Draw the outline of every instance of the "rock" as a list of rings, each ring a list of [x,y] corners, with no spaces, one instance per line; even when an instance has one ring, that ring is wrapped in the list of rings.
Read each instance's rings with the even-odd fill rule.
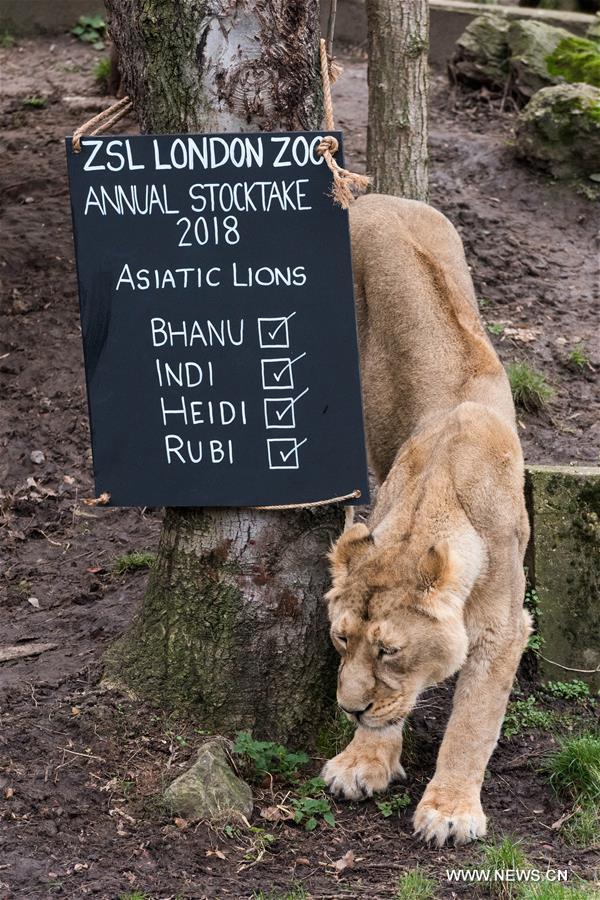
[[[472,20],[456,43],[457,48],[450,62],[450,71],[455,79],[473,84],[484,84],[495,87],[502,87],[506,81],[509,67],[508,60],[509,54],[508,41],[509,21],[502,15],[496,13],[481,15]]]
[[[591,23],[588,27],[586,31],[586,37],[591,40],[600,40],[600,12],[597,11],[595,21]]]
[[[594,174],[600,172],[600,88],[582,84],[564,84],[540,89],[520,113],[517,125],[515,149],[517,156],[526,160],[560,178]]]
[[[510,59],[510,73],[513,88],[522,99],[530,99],[540,88],[559,83],[563,80],[560,76],[553,76],[548,71],[546,59],[564,39],[572,37],[571,33],[565,29],[552,26],[541,21],[530,19],[524,19],[511,22],[507,36]]]
[[[164,800],[173,814],[189,821],[204,820],[218,824],[250,818],[253,807],[252,793],[250,787],[233,772],[226,753],[229,743],[220,737],[206,742],[199,751],[197,760],[189,770],[174,780],[164,793]]]
[[[45,456],[43,452],[39,450],[33,450],[30,454],[30,459],[33,463],[37,465],[45,463]]]
[[[594,689],[600,689],[600,467],[532,466],[527,470],[527,494],[532,521],[533,543],[532,576],[539,599],[541,613],[539,630],[544,643],[541,651],[544,657],[570,669],[599,670],[595,674],[566,671],[551,663],[542,661],[543,672],[554,680],[583,679]]]

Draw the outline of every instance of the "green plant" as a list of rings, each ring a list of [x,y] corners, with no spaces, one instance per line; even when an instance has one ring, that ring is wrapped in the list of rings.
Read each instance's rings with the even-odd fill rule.
[[[355,725],[350,722],[345,715],[338,710],[334,714],[329,722],[323,727],[318,736],[316,742],[316,748],[318,755],[326,758],[330,758],[337,755],[345,748],[352,738],[355,730]]]
[[[507,367],[507,373],[514,401],[516,405],[528,411],[535,411],[544,408],[554,395],[554,391],[546,381],[543,375],[532,368],[525,362],[512,362]]]
[[[5,49],[9,49],[14,46],[16,42],[14,37],[9,32],[5,31],[0,36],[0,48]]]
[[[481,297],[477,300],[480,309],[484,309],[488,308],[491,304],[491,303],[488,299]]]
[[[335,827],[335,819],[328,799],[324,795],[319,797],[303,796],[297,798],[293,798],[289,803],[294,811],[294,823],[304,825],[305,831],[311,831],[315,829],[318,823],[318,819],[321,818],[331,827]]]
[[[411,799],[409,795],[405,792],[398,794],[386,799],[377,802],[376,804],[379,811],[385,818],[391,817],[395,812],[398,813],[403,809],[410,805]]]
[[[238,732],[235,739],[233,752],[242,756],[251,776],[262,778],[266,775],[276,775],[285,780],[295,782],[298,778],[298,768],[310,762],[307,754],[303,752],[291,752],[281,745],[272,742],[255,740],[249,732]]]
[[[119,900],[149,900],[148,895],[142,892],[136,891],[136,892],[124,894],[119,895]]]
[[[418,866],[402,874],[398,882],[395,896],[395,900],[433,900],[436,885],[433,879],[424,874]]]
[[[564,825],[562,832],[566,842],[573,846],[586,848],[600,844],[600,816],[596,807],[588,805],[580,807]]]
[[[585,805],[600,803],[600,735],[592,732],[565,739],[561,742],[558,750],[548,758],[546,766],[550,776],[550,781],[555,791]]]
[[[81,41],[91,44],[93,48],[99,50],[104,49],[105,45],[104,40],[106,33],[106,25],[105,21],[101,15],[89,16],[83,15],[78,18],[78,23],[71,29],[71,33]]]
[[[120,575],[126,572],[144,568],[150,568],[154,563],[156,557],[154,553],[147,551],[133,552],[125,554],[115,559],[113,566],[115,573]]]
[[[551,54],[545,60],[548,71],[551,75],[563,77],[567,82],[576,83],[584,82],[600,88],[600,43],[580,37],[572,36],[562,40]]]
[[[94,66],[93,72],[94,78],[99,87],[105,92],[108,91],[112,70],[111,61],[109,57],[101,57]]]
[[[572,701],[580,700],[584,700],[590,697],[590,688],[585,682],[575,679],[568,682],[554,681],[548,681],[543,689],[556,698]]]
[[[523,871],[530,870],[531,866],[523,850],[521,841],[506,837],[499,843],[489,843],[484,845],[481,863],[478,869],[487,869],[491,871],[505,872],[507,870],[516,870]],[[502,881],[489,880],[487,887],[492,895],[509,898],[519,896],[520,886]]]
[[[502,335],[505,329],[505,325],[501,323],[487,323],[486,327],[487,327],[488,332],[496,336]]]
[[[249,862],[255,863],[260,862],[268,849],[276,842],[276,838],[273,834],[258,826],[251,826],[249,832],[250,842],[244,855],[244,859]]]
[[[306,891],[302,886],[292,886],[291,889],[284,894],[277,892],[272,892],[266,893],[261,890],[257,892],[255,891],[251,896],[251,900],[308,900],[309,896]]]
[[[580,371],[590,367],[590,360],[581,344],[573,348],[568,355],[567,358],[568,363]]]
[[[33,95],[28,97],[23,100],[23,105],[30,108],[42,108],[46,107],[47,103],[47,99],[40,96]]]
[[[600,898],[600,893],[590,883],[589,885],[584,882],[579,886],[573,886],[564,884],[560,884],[556,881],[545,881],[540,884],[532,884],[522,885],[519,891],[519,900],[592,900]]]
[[[530,650],[535,653],[539,653],[543,646],[544,640],[537,630],[539,626],[539,621],[542,615],[542,611],[538,594],[534,588],[528,587],[525,593],[524,604],[526,608],[531,614],[535,631],[529,637],[526,649]]]
[[[508,705],[503,726],[503,733],[505,737],[510,738],[521,733],[526,730],[533,729],[549,730],[556,725],[559,717],[554,713],[540,708],[535,697],[531,696],[525,699],[511,701]]]

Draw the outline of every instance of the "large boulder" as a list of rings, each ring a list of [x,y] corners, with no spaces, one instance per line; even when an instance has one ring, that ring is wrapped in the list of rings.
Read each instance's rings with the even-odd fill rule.
[[[510,59],[510,71],[513,90],[523,99],[527,100],[543,87],[559,83],[563,80],[560,76],[549,74],[546,58],[553,53],[562,41],[573,36],[566,29],[555,27],[539,20],[523,19],[511,22],[508,29],[507,40]]]
[[[560,178],[595,175],[600,172],[600,89],[586,84],[562,84],[539,90],[519,115],[516,134],[516,155]]]
[[[508,38],[509,22],[503,15],[493,13],[481,15],[472,20],[456,43],[457,48],[452,58],[449,66],[451,74],[456,80],[477,85],[481,84],[501,88],[505,83],[508,73]]]
[[[595,690],[600,689],[600,467],[529,466],[527,472],[527,489],[533,539],[532,575],[539,600],[540,613],[539,630],[543,641],[541,665],[545,675],[557,681],[575,677],[586,681]]]
[[[171,813],[190,821],[203,820],[218,824],[248,819],[252,813],[253,805],[251,788],[233,772],[227,756],[228,742],[221,738],[216,738],[206,742],[199,751],[197,760],[189,769],[170,784],[164,793],[164,802]]]

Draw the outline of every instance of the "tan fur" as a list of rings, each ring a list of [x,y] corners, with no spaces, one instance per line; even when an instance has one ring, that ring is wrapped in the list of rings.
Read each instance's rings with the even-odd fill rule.
[[[381,484],[368,524],[356,524],[344,533],[331,552],[332,587],[328,595],[332,639],[341,656],[337,701],[358,724],[352,743],[324,767],[323,776],[333,791],[354,800],[380,790],[401,773],[402,724],[423,690],[460,670],[451,716],[438,757],[436,772],[415,812],[415,830],[426,840],[465,842],[485,834],[486,822],[479,798],[485,767],[497,740],[513,678],[531,626],[522,606],[524,591],[523,558],[529,531],[523,496],[523,460],[516,429],[514,409],[507,378],[482,326],[460,238],[446,218],[425,204],[373,194],[355,202],[350,213],[367,439],[371,464]]]

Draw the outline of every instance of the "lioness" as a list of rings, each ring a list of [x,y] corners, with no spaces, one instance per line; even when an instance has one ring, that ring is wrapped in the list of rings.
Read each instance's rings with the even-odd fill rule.
[[[508,380],[480,321],[472,283],[459,234],[442,214],[422,203],[371,194],[354,203],[350,216],[367,437],[371,465],[381,485],[368,524],[355,524],[340,537],[331,553],[332,587],[327,596],[333,643],[341,656],[337,695],[340,707],[358,724],[350,746],[326,764],[322,775],[333,793],[355,800],[382,790],[403,771],[400,762],[403,723],[423,690],[460,670],[452,710],[434,774],[414,814],[415,831],[428,842],[466,842],[486,834],[486,820],[479,798],[486,765],[497,741],[515,671],[530,632],[530,618],[523,608],[524,586],[523,561],[529,530],[523,495],[523,461]]]

